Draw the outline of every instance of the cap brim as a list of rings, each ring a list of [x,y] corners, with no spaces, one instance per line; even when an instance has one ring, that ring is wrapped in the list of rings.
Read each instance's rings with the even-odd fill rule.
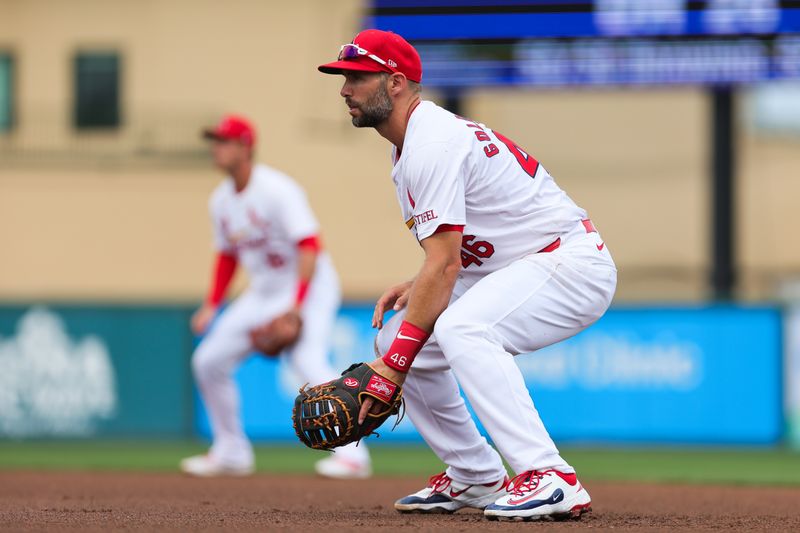
[[[368,63],[363,63],[351,60],[349,61],[337,61],[318,66],[318,70],[323,73],[330,74],[340,74],[344,71],[375,72],[391,72],[387,69],[385,69],[377,63],[372,62]]]
[[[222,140],[222,137],[218,134],[216,130],[211,128],[206,129],[202,130],[201,135],[202,138],[208,140]]]

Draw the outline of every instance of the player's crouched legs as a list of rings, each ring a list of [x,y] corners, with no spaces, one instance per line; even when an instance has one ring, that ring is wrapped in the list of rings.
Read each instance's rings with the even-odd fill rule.
[[[254,457],[252,447],[244,433],[239,415],[239,394],[232,374],[238,355],[219,349],[219,343],[209,342],[213,337],[207,337],[199,346],[192,359],[192,370],[200,393],[207,410],[213,437],[213,444],[208,454],[195,456],[184,459],[181,463],[181,469],[188,474],[205,477],[209,476],[228,475],[238,476],[251,474],[254,469]]]
[[[487,506],[484,512],[488,519],[528,520],[545,517],[555,518],[578,517],[590,509],[591,500],[577,479],[573,469],[563,460],[545,428],[534,406],[524,382],[523,376],[510,353],[506,351],[504,339],[494,327],[480,322],[469,309],[461,309],[456,305],[447,310],[437,322],[435,333],[467,397],[501,453],[515,471],[521,473],[509,483],[507,490],[493,503]],[[531,471],[531,465],[536,465],[539,470]]]
[[[399,499],[393,505],[401,513],[451,513],[464,508],[483,508],[497,499],[501,495],[507,481],[505,469],[499,456],[479,432],[460,395],[458,386],[436,342],[432,338],[419,354],[406,379],[403,390],[408,416],[426,442],[447,467],[446,471],[430,477],[426,486],[420,490]],[[386,353],[406,313],[402,310],[392,318],[379,333],[376,339],[376,347],[379,353]]]
[[[222,359],[215,354],[211,343],[201,342],[197,349],[192,357],[192,374],[202,397],[205,400],[211,397],[215,392],[216,386],[225,379],[226,369]]]
[[[458,386],[449,369],[421,370],[412,368],[404,385],[404,395],[409,416],[431,448],[448,467],[445,471],[430,477],[427,485],[420,490],[397,500],[393,506],[401,513],[451,513],[464,508],[484,509],[488,504],[492,503],[503,493],[507,480],[506,473],[499,456],[479,433],[458,391]]]
[[[434,333],[455,376],[478,417],[486,429],[499,452],[515,472],[527,471],[534,465],[572,472],[571,468],[561,457],[549,436],[534,406],[522,374],[513,357],[506,349],[503,339],[495,328],[486,323],[468,306],[462,306],[459,300],[444,312],[436,323]]]

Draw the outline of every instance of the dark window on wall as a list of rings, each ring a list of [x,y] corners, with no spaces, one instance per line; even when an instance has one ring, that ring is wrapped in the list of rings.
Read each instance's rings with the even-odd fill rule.
[[[13,95],[14,83],[14,67],[12,58],[9,54],[0,53],[0,133],[9,131],[13,125],[14,93]]]
[[[120,59],[117,53],[80,52],[75,58],[74,70],[75,82],[75,95],[74,122],[76,129],[117,128],[120,124]]]

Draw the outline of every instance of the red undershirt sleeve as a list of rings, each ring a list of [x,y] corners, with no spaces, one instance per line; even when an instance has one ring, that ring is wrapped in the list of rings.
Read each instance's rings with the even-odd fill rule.
[[[433,233],[435,234],[450,231],[456,231],[462,233],[464,229],[465,225],[444,224],[440,224],[437,228]]]
[[[235,273],[238,262],[236,255],[220,252],[217,256],[213,275],[206,302],[216,307],[221,303],[225,296],[228,288]]]
[[[306,249],[311,250],[318,253],[321,249],[321,241],[318,235],[313,235],[303,239],[299,241],[297,245],[299,249]]]
[[[300,240],[297,245],[299,250],[304,250],[311,251],[315,253],[319,253],[322,247],[319,235],[313,235]],[[307,295],[311,280],[299,278],[297,283],[295,303],[298,307],[302,305]]]

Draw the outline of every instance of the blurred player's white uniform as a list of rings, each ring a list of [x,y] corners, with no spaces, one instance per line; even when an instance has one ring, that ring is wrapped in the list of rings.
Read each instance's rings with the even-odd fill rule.
[[[506,473],[500,456],[479,433],[458,393],[460,386],[503,457],[516,472],[556,470],[566,475],[575,472],[561,457],[537,413],[513,356],[536,350],[575,335],[596,321],[609,307],[616,285],[616,270],[608,250],[583,209],[578,207],[535,159],[506,138],[483,125],[458,117],[430,102],[420,102],[409,118],[402,153],[393,152],[393,179],[405,222],[419,241],[441,230],[462,230],[462,266],[448,307],[438,318],[432,335],[411,366],[404,389],[408,415],[422,436],[448,468],[447,475],[461,486],[491,484],[503,479]],[[442,505],[433,487],[397,502],[400,510],[423,510]],[[398,312],[378,335],[379,353],[387,353],[406,312]],[[446,504],[458,509],[458,502]]]
[[[232,180],[226,178],[211,195],[210,205],[215,245],[220,254],[234,256],[248,271],[250,284],[246,291],[230,305],[216,321],[196,350],[192,362],[193,371],[209,416],[213,437],[210,457],[233,472],[252,471],[254,460],[252,447],[243,430],[240,412],[239,392],[233,378],[233,371],[253,350],[249,332],[284,312],[294,304],[297,284],[298,242],[319,233],[318,223],[301,188],[288,176],[264,165],[254,165],[247,187],[238,193]],[[321,250],[301,313],[303,324],[300,340],[285,354],[302,382],[320,383],[337,377],[328,360],[329,341],[340,302],[340,289],[336,273],[327,253]],[[368,468],[369,459],[365,446],[353,446],[337,450],[336,457]],[[265,383],[264,387],[276,387],[275,383]],[[285,413],[287,424],[291,413]]]

